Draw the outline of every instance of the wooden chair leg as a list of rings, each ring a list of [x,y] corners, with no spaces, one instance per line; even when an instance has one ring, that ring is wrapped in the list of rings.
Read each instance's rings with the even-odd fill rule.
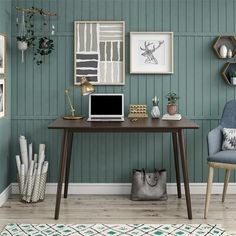
[[[214,168],[208,165],[208,178],[207,189],[206,193],[205,206],[204,217],[206,220],[208,213],[208,212],[210,201],[212,189],[213,178],[214,174]]]
[[[227,190],[228,184],[230,177],[230,169],[226,169],[225,172],[224,185],[222,198],[222,202],[226,201],[225,200],[225,198]]]

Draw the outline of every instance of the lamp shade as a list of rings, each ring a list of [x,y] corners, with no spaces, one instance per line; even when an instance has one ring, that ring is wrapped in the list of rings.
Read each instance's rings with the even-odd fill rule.
[[[81,92],[83,96],[89,95],[90,94],[94,92],[95,90],[93,86],[90,82],[87,81],[86,77],[82,77],[81,80]]]

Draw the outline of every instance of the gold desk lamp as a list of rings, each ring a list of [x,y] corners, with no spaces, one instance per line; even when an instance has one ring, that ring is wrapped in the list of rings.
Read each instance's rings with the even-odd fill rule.
[[[87,81],[86,77],[82,77],[81,80],[81,92],[82,96],[85,96],[90,94],[94,92],[95,90],[93,86],[90,82]],[[69,94],[69,89],[65,89],[65,93],[68,99],[70,108],[71,110],[71,116],[64,116],[63,119],[71,120],[75,120],[83,118],[80,116],[75,116],[75,109],[72,104]]]

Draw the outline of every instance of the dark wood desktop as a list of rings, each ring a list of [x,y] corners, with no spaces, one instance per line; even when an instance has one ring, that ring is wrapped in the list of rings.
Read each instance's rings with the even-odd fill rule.
[[[181,162],[182,166],[184,184],[188,216],[189,219],[192,219],[191,199],[189,186],[188,167],[186,155],[186,150],[183,131],[185,129],[198,129],[199,126],[186,118],[183,118],[179,121],[165,121],[161,119],[141,118],[134,122],[126,118],[124,122],[88,122],[86,118],[79,120],[64,120],[63,118],[59,118],[48,126],[49,129],[62,129],[64,134],[63,135],[60,163],[60,167],[58,179],[55,213],[55,219],[59,218],[60,205],[61,199],[62,186],[64,178],[64,171],[65,173],[65,181],[64,198],[67,198],[68,190],[71,155],[73,136],[75,132],[141,132],[167,132],[172,133],[172,137],[174,154],[177,187],[178,197],[181,198],[180,174],[179,167],[179,159],[178,154],[180,149]]]

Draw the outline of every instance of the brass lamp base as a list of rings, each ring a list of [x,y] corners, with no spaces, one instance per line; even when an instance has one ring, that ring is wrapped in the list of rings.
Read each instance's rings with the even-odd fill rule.
[[[63,119],[70,120],[76,120],[81,119],[84,117],[76,116],[64,116]]]

